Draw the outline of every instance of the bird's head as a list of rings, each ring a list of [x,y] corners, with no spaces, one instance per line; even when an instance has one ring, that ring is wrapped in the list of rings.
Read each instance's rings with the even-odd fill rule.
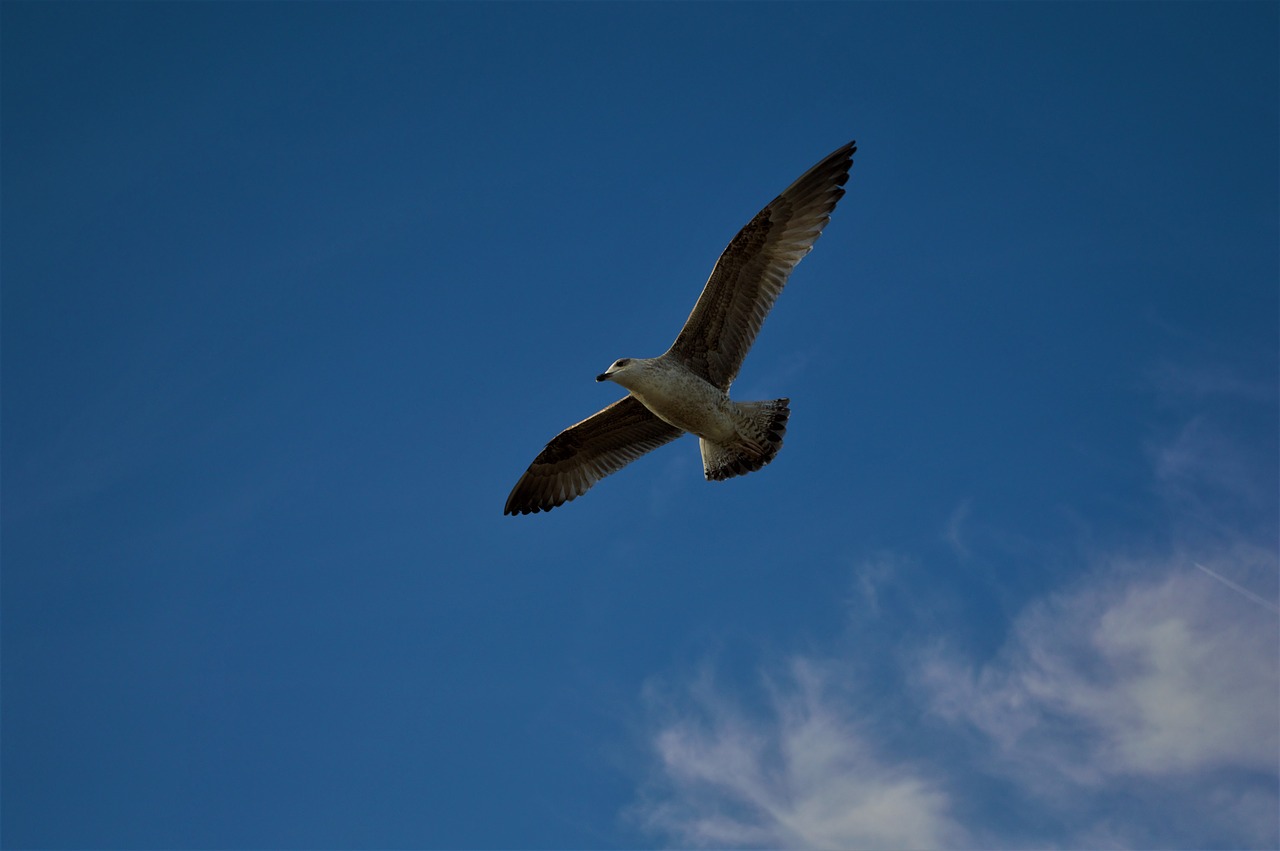
[[[622,383],[621,377],[627,373],[636,369],[639,363],[638,359],[622,358],[617,360],[603,373],[597,376],[596,380],[600,382],[608,380],[616,381]]]

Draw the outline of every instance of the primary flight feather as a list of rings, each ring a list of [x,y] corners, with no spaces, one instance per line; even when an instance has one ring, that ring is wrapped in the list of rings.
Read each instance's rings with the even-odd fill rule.
[[[728,244],[716,263],[702,293],[671,348],[657,358],[623,358],[614,362],[596,381],[612,381],[627,389],[630,395],[560,433],[550,441],[513,488],[503,514],[525,514],[549,510],[578,497],[599,481],[637,458],[689,431],[699,437],[706,479],[720,480],[752,472],[770,462],[780,449],[789,413],[788,398],[753,403],[732,401],[727,393],[763,322],[796,264],[812,249],[842,195],[857,145],[850,141],[816,164],[758,213]]]

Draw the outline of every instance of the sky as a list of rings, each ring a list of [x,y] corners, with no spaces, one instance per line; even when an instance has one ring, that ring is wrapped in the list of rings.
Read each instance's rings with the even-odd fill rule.
[[[1280,845],[1280,330],[1280,8],[1271,3],[983,4],[8,3],[0,4],[0,509],[0,844],[7,848],[1274,848]],[[859,143],[845,198],[775,306],[732,389],[735,399],[791,398],[786,447],[764,471],[707,484],[693,437],[662,447],[550,514],[503,517],[506,494],[549,438],[622,395],[593,378],[618,357],[656,356],[670,345],[727,240],[792,179],[850,138]]]

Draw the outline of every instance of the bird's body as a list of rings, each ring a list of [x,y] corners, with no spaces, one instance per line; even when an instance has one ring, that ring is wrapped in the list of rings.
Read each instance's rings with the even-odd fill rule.
[[[680,431],[698,436],[707,480],[720,480],[758,469],[771,461],[780,448],[789,412],[787,399],[742,403],[732,400],[727,393],[691,370],[684,362],[670,352],[654,359],[621,359],[596,380],[611,380],[629,390],[630,394],[658,419]]]
[[[657,358],[622,358],[596,379],[615,382],[630,391],[627,397],[560,433],[539,454],[510,494],[503,513],[522,514],[548,510],[578,497],[598,481],[643,454],[688,432],[699,436],[705,475],[708,480],[720,480],[754,471],[769,463],[779,451],[790,412],[787,399],[740,403],[729,398],[729,388],[764,319],[796,263],[812,248],[841,196],[855,148],[851,141],[814,166],[752,219],[723,251],[697,303],[672,347]]]
[[[711,441],[725,441],[735,434],[737,427],[736,405],[725,392],[691,371],[677,359],[666,355],[651,359],[628,359],[624,367],[604,374],[599,379],[611,380],[625,388],[650,411],[661,420],[681,430]]]

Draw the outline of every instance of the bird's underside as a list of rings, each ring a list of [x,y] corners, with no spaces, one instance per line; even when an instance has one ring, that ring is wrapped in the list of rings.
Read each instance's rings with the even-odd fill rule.
[[[757,333],[797,262],[810,251],[842,195],[856,147],[851,141],[822,160],[765,207],[734,237],[719,258],[702,293],[671,348],[658,359],[619,359],[599,380],[613,380],[631,390],[631,394],[565,430],[550,441],[513,488],[504,508],[504,514],[526,514],[549,510],[578,497],[599,481],[637,458],[686,432],[659,416],[665,409],[653,403],[651,368],[661,366],[660,373],[678,372],[681,384],[709,385],[698,398],[720,395],[740,427],[733,435],[702,436],[704,470],[708,479],[722,479],[750,472],[770,462],[780,447],[787,417],[787,400],[734,403],[726,395]],[[641,398],[650,399],[652,411]]]

